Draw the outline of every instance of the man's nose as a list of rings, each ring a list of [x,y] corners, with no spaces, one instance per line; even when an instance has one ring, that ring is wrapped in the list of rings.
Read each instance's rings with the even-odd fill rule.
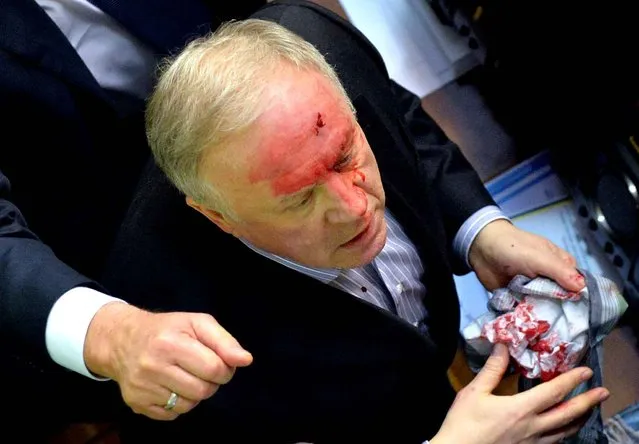
[[[337,173],[326,179],[325,186],[330,199],[330,206],[326,212],[327,222],[334,224],[340,224],[347,223],[359,220],[366,214],[368,203],[367,195],[364,190],[357,185],[357,179],[356,175],[349,173]]]

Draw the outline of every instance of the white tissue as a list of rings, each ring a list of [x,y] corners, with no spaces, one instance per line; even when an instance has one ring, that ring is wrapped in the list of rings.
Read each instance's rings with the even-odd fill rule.
[[[491,305],[504,309],[512,309],[499,317],[490,312],[481,317],[464,329],[463,334],[468,344],[477,353],[485,356],[495,343],[503,343],[507,345],[511,355],[519,366],[523,375],[529,378],[538,378],[548,380],[576,366],[587,350],[589,323],[589,299],[586,287],[580,293],[554,294],[548,296],[536,295],[526,295],[518,299],[509,292],[495,292]]]

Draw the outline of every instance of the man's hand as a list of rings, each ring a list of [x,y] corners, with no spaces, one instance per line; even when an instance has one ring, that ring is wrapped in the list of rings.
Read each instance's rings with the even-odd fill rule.
[[[469,255],[469,261],[478,278],[485,287],[490,290],[506,286],[515,275],[521,274],[531,278],[542,276],[552,279],[568,291],[578,292],[584,288],[585,284],[584,278],[576,269],[576,262],[574,257],[545,238],[519,229],[506,220],[498,220],[492,222],[482,229],[472,244]]]
[[[564,398],[578,385],[592,376],[592,371],[584,367],[574,369],[536,387],[513,396],[496,396],[491,394],[502,378],[509,362],[508,350],[504,345],[498,344],[482,370],[469,385],[460,391],[437,435],[431,440],[431,444],[547,444],[554,443],[577,432],[585,415],[596,405],[607,398],[609,394],[607,390],[602,388],[594,389],[563,402]]]
[[[87,367],[96,374],[116,380],[119,384],[124,401],[136,412],[157,420],[171,420],[195,407],[199,402],[212,396],[222,384],[228,383],[232,377],[236,367],[248,366],[252,361],[252,355],[242,348],[236,340],[209,315],[193,313],[168,313],[154,314],[123,303],[114,302],[106,305],[98,311],[90,324],[85,343],[84,356]],[[179,395],[175,407],[170,410],[163,409],[172,393]]]

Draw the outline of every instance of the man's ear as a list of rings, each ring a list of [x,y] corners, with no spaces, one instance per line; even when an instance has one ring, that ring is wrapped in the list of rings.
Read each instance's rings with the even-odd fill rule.
[[[219,212],[206,207],[192,199],[190,196],[186,196],[186,204],[202,214],[226,233],[233,234],[232,224],[223,214]]]

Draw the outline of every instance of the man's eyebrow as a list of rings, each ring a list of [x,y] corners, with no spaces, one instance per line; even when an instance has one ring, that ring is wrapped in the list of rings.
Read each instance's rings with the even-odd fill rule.
[[[284,207],[293,203],[297,200],[303,195],[309,192],[313,188],[318,185],[315,182],[301,189],[289,194],[283,195],[279,197],[279,204]],[[350,126],[348,130],[344,133],[339,143],[340,148],[343,147],[354,139],[354,135],[356,130],[355,121],[353,121]],[[343,152],[340,151],[340,153],[338,157],[338,161],[343,156]]]

